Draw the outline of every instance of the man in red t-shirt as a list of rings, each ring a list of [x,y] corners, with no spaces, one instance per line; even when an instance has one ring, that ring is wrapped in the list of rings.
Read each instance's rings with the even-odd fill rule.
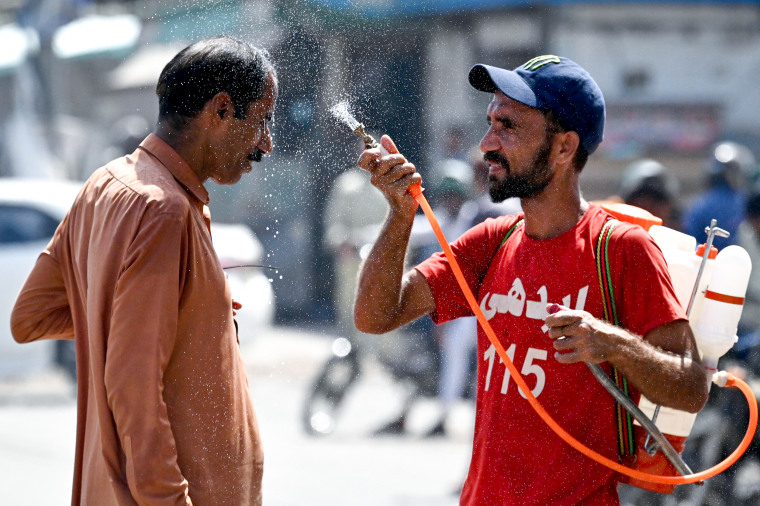
[[[617,433],[614,400],[593,377],[583,362],[616,368],[634,389],[655,403],[691,412],[699,411],[707,399],[707,382],[691,329],[674,293],[662,254],[644,229],[624,223],[615,228],[608,255],[621,327],[603,321],[603,304],[595,266],[594,245],[609,214],[582,199],[578,180],[584,164],[603,139],[605,109],[601,91],[588,73],[568,58],[546,55],[532,59],[513,71],[479,64],[470,70],[469,79],[474,88],[494,95],[487,110],[488,128],[479,145],[490,165],[490,193],[494,202],[519,196],[524,213],[485,220],[451,245],[466,279],[503,346],[541,404],[558,423],[581,442],[609,458],[617,458]],[[484,333],[479,328],[477,413],[471,465],[461,498],[461,504],[490,506],[498,504],[618,504],[615,473],[572,449],[544,424],[519,391]],[[386,135],[381,142],[390,155],[382,156],[378,150],[366,150],[360,157],[358,165],[372,174],[372,182],[382,191],[391,206],[382,230],[361,272],[355,310],[356,328],[369,333],[384,333],[429,313],[437,323],[473,315],[445,257],[439,252],[404,274],[404,256],[417,204],[406,190],[422,179]],[[505,242],[505,235],[520,218],[524,219]],[[561,310],[548,314],[551,305],[558,304]]]

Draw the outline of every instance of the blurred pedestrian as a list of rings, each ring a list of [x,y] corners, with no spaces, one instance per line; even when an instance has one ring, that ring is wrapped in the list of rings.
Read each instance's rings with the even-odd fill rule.
[[[332,259],[335,276],[335,284],[333,292],[333,304],[337,329],[339,334],[349,339],[353,345],[358,345],[363,336],[357,331],[353,321],[353,309],[357,277],[361,260],[362,248],[371,244],[385,216],[385,200],[380,192],[370,183],[368,175],[356,166],[340,174],[333,183],[328,196],[323,221],[325,233],[323,242]],[[360,140],[362,150],[364,143]]]
[[[226,36],[199,41],[180,51],[164,68],[157,83],[159,113],[157,125],[132,154],[111,161],[90,177],[33,269],[16,302],[11,321],[14,338],[21,343],[52,338],[75,339],[78,370],[78,420],[72,504],[112,505],[117,504],[262,504],[263,451],[232,316],[240,306],[231,300],[230,290],[212,244],[210,230],[209,195],[203,183],[234,184],[274,147],[269,129],[278,92],[276,71],[263,51]]]
[[[447,238],[455,239],[469,228],[469,222],[473,219],[476,206],[471,202],[474,176],[472,167],[464,161],[452,158],[442,160],[436,164],[430,177],[431,185],[429,192],[431,205]],[[430,224],[423,215],[419,214],[415,217],[410,240],[410,247],[414,249],[414,256],[424,258],[441,249]]]
[[[662,219],[664,226],[677,230],[681,227],[681,214],[679,204],[679,182],[666,167],[658,161],[646,158],[634,161],[627,166],[622,176],[618,196],[624,203],[641,208]]]
[[[103,163],[133,152],[151,131],[151,126],[147,119],[140,115],[136,114],[131,114],[118,119],[111,126],[108,130],[108,144],[100,156]]]
[[[735,142],[721,142],[713,148],[707,166],[706,189],[696,197],[694,201],[684,214],[683,227],[684,232],[695,237],[700,244],[706,239],[705,228],[709,226],[712,219],[717,219],[717,226],[730,232],[729,238],[715,237],[714,245],[719,249],[731,244],[735,244],[738,227],[744,216],[746,197],[746,190],[748,183],[754,176],[757,169],[755,157],[748,147]]]
[[[459,124],[449,124],[444,131],[443,148],[441,160],[454,159],[465,161],[468,155],[467,150],[468,145],[467,138],[467,132],[464,126]]]
[[[744,352],[750,349],[754,349],[755,373],[760,375],[760,191],[755,190],[748,198],[745,209],[745,217],[739,226],[736,239],[736,243],[748,252],[752,261],[752,269],[746,293],[738,331],[739,341],[737,348]]]
[[[674,292],[662,254],[646,231],[632,224],[610,222],[611,215],[581,197],[580,176],[588,158],[602,142],[605,112],[603,95],[592,77],[574,61],[553,55],[541,55],[512,70],[479,64],[470,69],[469,82],[474,88],[493,95],[486,112],[488,125],[480,146],[490,165],[490,195],[495,201],[519,196],[523,211],[519,216],[505,216],[479,223],[450,245],[465,280],[503,347],[539,401],[568,433],[609,458],[618,460],[622,423],[632,431],[632,422],[618,418],[614,399],[594,378],[585,363],[601,364],[609,374],[611,366],[627,378],[627,384],[655,403],[692,412],[700,410],[707,398],[706,377],[689,324]],[[472,458],[460,501],[467,505],[518,504],[618,504],[617,474],[570,447],[539,418],[509,375],[486,333],[478,330],[478,386]],[[390,155],[382,156],[379,150],[366,150],[357,163],[373,174],[373,182],[388,200],[389,215],[360,273],[355,316],[358,329],[381,334],[429,313],[437,323],[474,315],[447,258],[439,252],[405,273],[403,257],[418,204],[407,191],[422,178],[386,135],[380,140]],[[607,252],[615,295],[619,325],[603,321],[605,302],[598,280],[594,243],[611,224],[614,228]]]
[[[415,342],[417,349],[435,357],[440,364],[436,380],[429,385],[430,395],[436,395],[442,411],[440,420],[427,435],[436,436],[445,434],[444,422],[449,410],[464,391],[473,350],[471,335],[475,329],[475,319],[465,319],[436,327],[429,318],[423,318],[407,326],[403,338]],[[464,161],[451,157],[437,163],[431,178],[434,182],[430,189],[431,203],[442,231],[449,240],[456,239],[471,226],[477,207],[470,199],[473,182],[473,169]],[[413,224],[409,244],[412,260],[423,259],[441,249],[431,226],[424,216],[418,215]],[[404,433],[409,413],[422,392],[413,385],[399,413],[395,419],[374,432],[379,435]],[[383,208],[386,205],[383,197]]]

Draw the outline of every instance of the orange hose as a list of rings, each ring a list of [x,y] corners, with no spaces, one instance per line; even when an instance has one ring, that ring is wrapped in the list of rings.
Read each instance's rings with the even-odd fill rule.
[[[639,480],[661,484],[678,485],[699,482],[719,474],[736,462],[746,450],[751,442],[756,430],[758,418],[758,406],[752,390],[745,382],[728,373],[727,386],[734,386],[743,392],[749,404],[749,422],[747,432],[737,449],[723,461],[707,470],[686,476],[666,477],[637,471],[605,457],[587,447],[564,430],[545,410],[537,400],[510,359],[482,311],[467,283],[464,276],[432,210],[419,185],[412,185],[408,191],[422,208],[430,223],[448,261],[455,277],[479,323],[520,389],[533,408],[546,424],[560,437],[575,449],[595,461],[622,474]]]

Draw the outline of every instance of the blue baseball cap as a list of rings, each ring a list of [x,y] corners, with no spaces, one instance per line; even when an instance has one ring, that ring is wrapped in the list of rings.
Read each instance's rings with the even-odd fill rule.
[[[498,90],[509,97],[532,108],[552,111],[565,129],[577,133],[583,146],[589,154],[595,151],[602,141],[605,121],[605,103],[601,90],[586,70],[568,58],[551,55],[544,55],[533,58],[513,71],[483,64],[477,64],[469,71],[469,82],[475,88],[481,91],[492,93]]]

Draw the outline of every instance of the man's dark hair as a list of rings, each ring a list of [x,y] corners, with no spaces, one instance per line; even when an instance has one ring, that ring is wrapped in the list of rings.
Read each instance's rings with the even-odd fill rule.
[[[263,98],[266,88],[266,80],[270,74],[276,79],[276,72],[265,52],[239,40],[224,36],[199,41],[183,49],[164,67],[159,78],[156,89],[159,100],[159,121],[165,121],[173,128],[181,130],[186,126],[189,120],[197,115],[208,101],[220,92],[227,92],[231,97],[234,107],[234,117],[240,119],[245,118],[250,104]]]
[[[568,131],[566,130],[553,111],[546,109],[539,109],[544,116],[547,122],[546,130],[547,138],[549,138],[555,134]],[[578,148],[573,159],[573,165],[577,171],[581,171],[585,166],[589,157],[589,153],[582,143],[579,143]]]

